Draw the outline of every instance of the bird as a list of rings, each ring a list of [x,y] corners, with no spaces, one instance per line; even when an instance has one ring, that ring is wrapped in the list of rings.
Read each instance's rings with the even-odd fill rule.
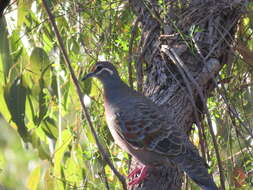
[[[218,190],[213,178],[208,172],[206,164],[200,156],[197,149],[191,142],[185,132],[177,126],[173,120],[169,119],[164,108],[156,104],[146,96],[132,89],[125,83],[121,79],[118,72],[113,64],[107,61],[98,61],[93,67],[89,73],[82,78],[83,81],[94,77],[102,82],[104,94],[104,105],[107,125],[116,144],[125,151],[137,159],[142,165],[142,167],[134,169],[128,176],[130,180],[129,185],[136,185],[141,183],[148,175],[148,168],[158,166],[167,165],[171,163],[175,164],[180,170],[185,172],[195,183],[205,190]]]

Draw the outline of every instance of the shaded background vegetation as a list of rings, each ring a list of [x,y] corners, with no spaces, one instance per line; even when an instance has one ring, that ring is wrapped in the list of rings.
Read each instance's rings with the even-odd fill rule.
[[[108,189],[122,189],[121,184],[101,157],[86,121],[83,117],[78,97],[58,45],[46,12],[41,1],[19,0],[12,3],[6,8],[0,21],[0,110],[1,114],[0,153],[0,183],[7,189],[27,189],[31,190],[40,189]],[[227,189],[252,189],[253,183],[252,145],[253,99],[253,4],[249,3],[244,15],[238,24],[236,35],[236,40],[233,45],[233,59],[230,64],[225,66],[219,74],[219,90],[214,91],[208,101],[208,107],[211,113],[213,126],[218,143],[224,169]],[[115,63],[123,80],[129,84],[129,62],[134,69],[139,50],[140,31],[137,27],[132,49],[129,49],[135,17],[130,8],[128,1],[99,0],[75,1],[55,1],[47,1],[54,15],[66,49],[77,77],[81,78],[96,60],[110,60]],[[101,84],[94,80],[92,86],[90,80],[81,85],[85,98],[85,102],[88,107],[100,141],[104,146],[117,169],[125,176],[128,171],[128,155],[120,150],[113,142],[105,124]],[[217,183],[219,178],[217,164],[211,137],[206,126],[204,133],[205,152],[211,169]],[[195,145],[200,149],[199,131],[195,127],[191,132],[191,138]],[[198,189],[195,185],[185,179],[184,188]],[[136,89],[136,69],[132,70],[133,85]],[[132,60],[128,57],[131,50]],[[207,125],[203,120],[203,126]]]

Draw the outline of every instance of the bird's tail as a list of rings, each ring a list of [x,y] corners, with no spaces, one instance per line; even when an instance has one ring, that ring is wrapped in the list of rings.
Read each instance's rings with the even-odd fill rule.
[[[188,155],[186,155],[184,156],[176,159],[176,161],[177,165],[184,171],[185,171],[188,176],[197,184],[202,188],[205,190],[219,190],[215,183],[214,182],[213,177],[209,174],[206,166],[200,157],[198,155],[198,158],[194,159],[194,157],[192,154],[193,157],[189,158]]]
[[[190,178],[202,188],[205,190],[219,190],[215,183],[214,182],[213,177],[209,174],[208,173],[206,168],[204,171],[204,168],[197,168],[199,169],[195,169],[194,173],[191,169],[191,171],[186,171],[185,169],[185,171]]]

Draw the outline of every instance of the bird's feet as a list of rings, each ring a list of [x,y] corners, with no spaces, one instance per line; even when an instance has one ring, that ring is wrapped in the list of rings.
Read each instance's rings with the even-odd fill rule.
[[[148,166],[144,166],[140,168],[136,168],[132,171],[131,172],[128,176],[129,180],[130,180],[128,184],[129,185],[134,185],[138,184],[144,180],[148,174]]]

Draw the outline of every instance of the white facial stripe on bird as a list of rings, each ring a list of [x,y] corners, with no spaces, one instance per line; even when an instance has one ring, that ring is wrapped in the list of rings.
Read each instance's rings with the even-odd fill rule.
[[[113,76],[113,71],[107,68],[103,68],[97,73],[95,74],[98,75],[103,71],[104,71],[104,70],[109,72],[111,76],[112,74]]]

